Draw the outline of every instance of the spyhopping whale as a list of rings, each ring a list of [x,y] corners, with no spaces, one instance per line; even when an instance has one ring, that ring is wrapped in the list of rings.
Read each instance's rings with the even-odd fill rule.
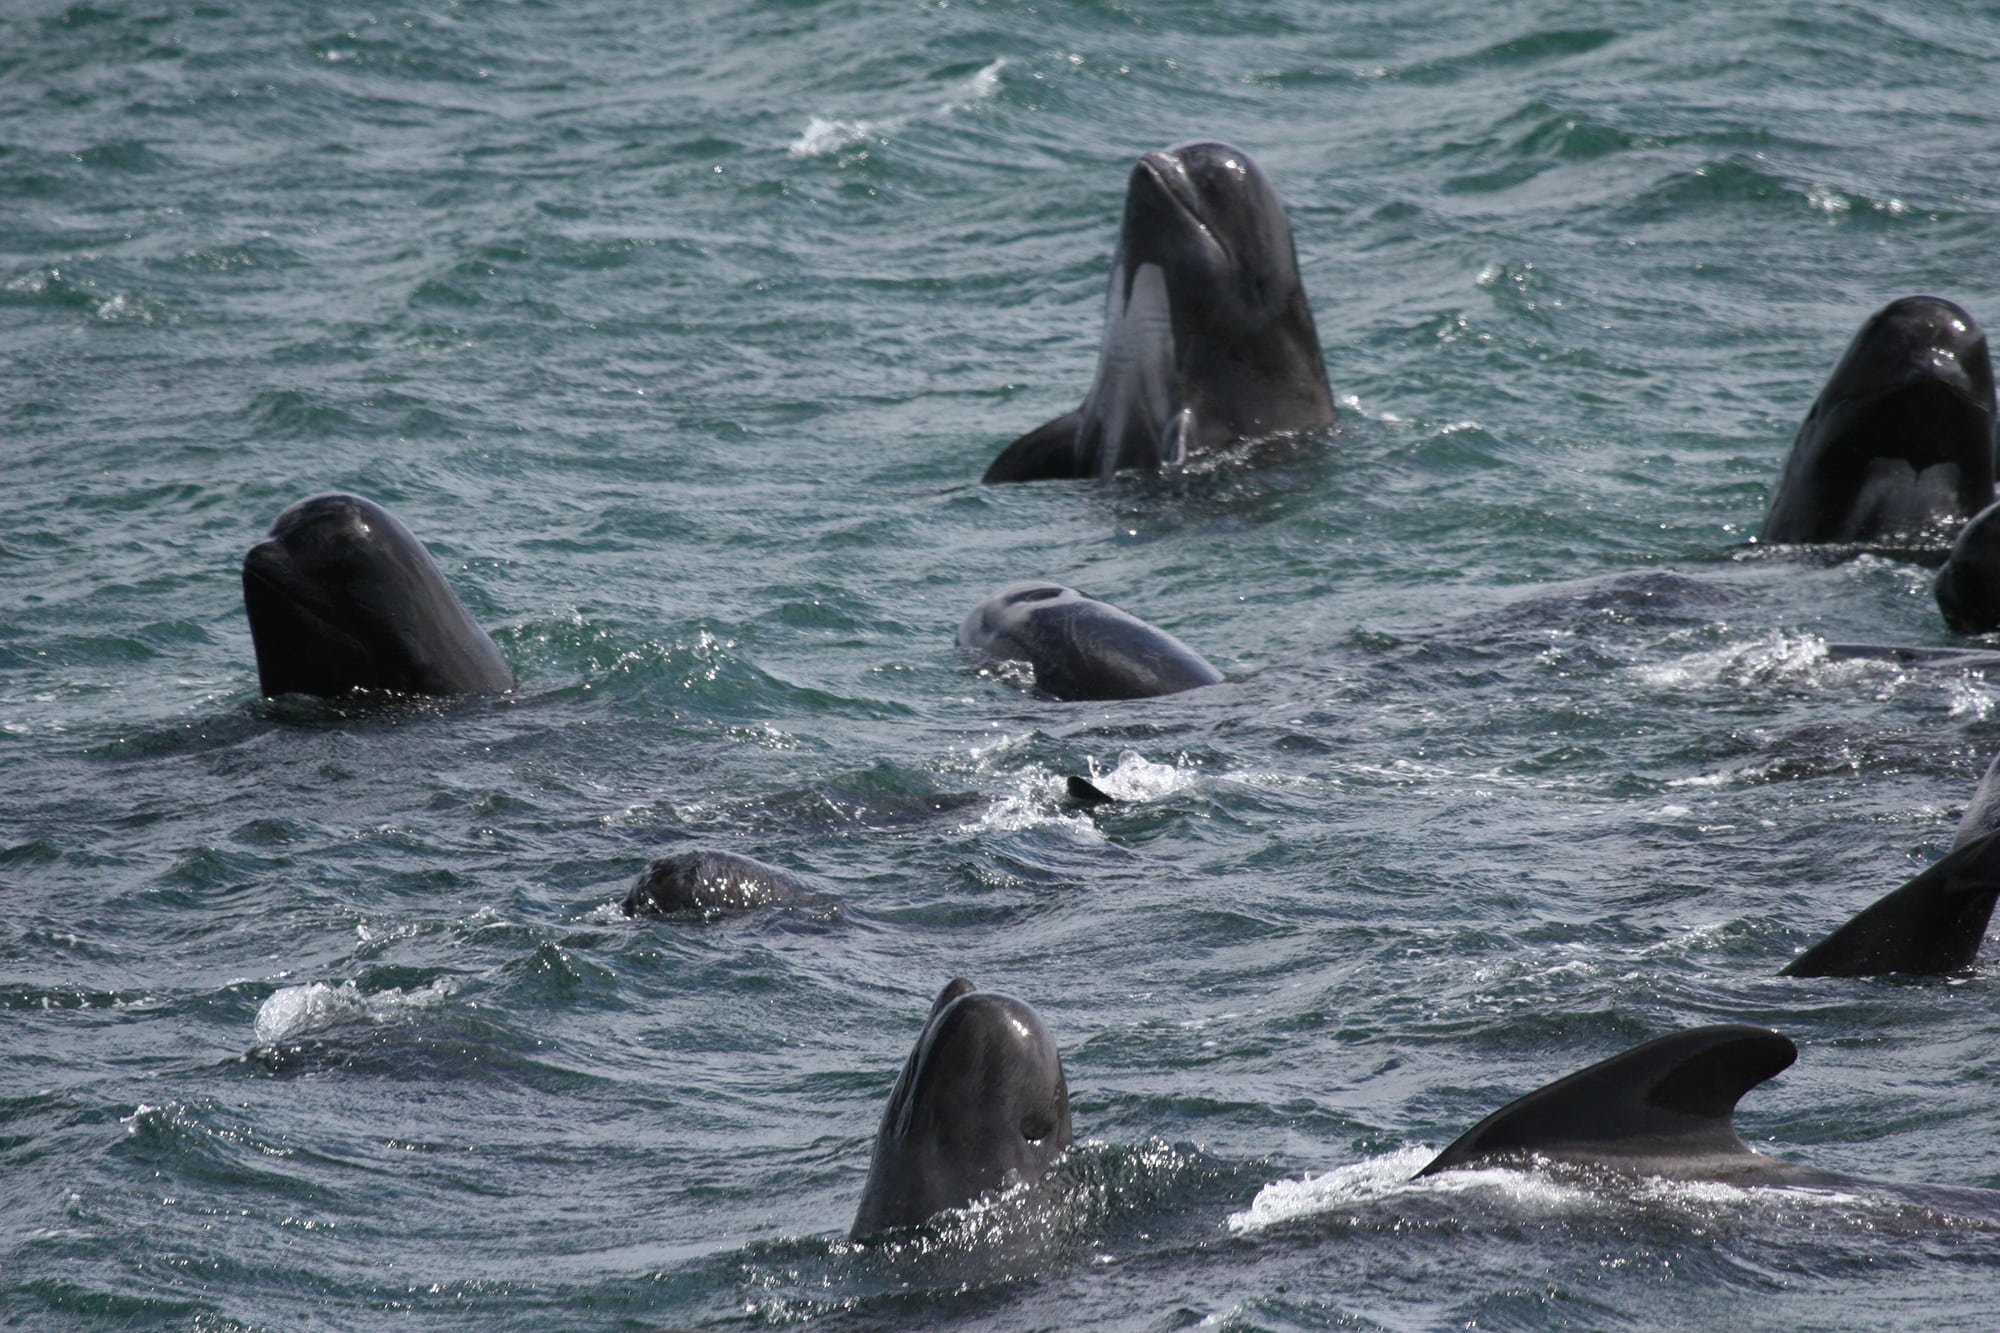
[[[1157,469],[1233,442],[1327,427],[1336,417],[1316,330],[1297,270],[1293,240],[1285,210],[1269,180],[1247,153],[1219,142],[1195,142],[1143,155],[1131,173],[1108,290],[1105,323],[1096,375],[1082,406],[1016,439],[993,461],[981,480],[987,483],[1110,476],[1120,469]]]
[[[1994,501],[1995,387],[1987,340],[1976,319],[1952,302],[1931,296],[1909,296],[1889,303],[1870,317],[1849,345],[1798,430],[1757,540],[1766,543],[1874,543],[1947,544],[1960,525]]]
[[[891,1093],[880,1124],[867,1180],[851,1231],[854,1239],[920,1223],[941,1211],[966,1205],[985,1194],[1038,1178],[1071,1143],[1072,1131],[1065,1079],[1054,1040],[1035,1011],[1017,998],[977,989],[965,978],[955,978],[941,990]]]
[[[302,694],[333,698],[359,689],[434,696],[507,691],[515,686],[514,674],[494,641],[476,624],[420,541],[381,505],[355,495],[335,493],[303,499],[284,510],[272,524],[267,539],[248,550],[241,569],[245,602],[263,695]]]

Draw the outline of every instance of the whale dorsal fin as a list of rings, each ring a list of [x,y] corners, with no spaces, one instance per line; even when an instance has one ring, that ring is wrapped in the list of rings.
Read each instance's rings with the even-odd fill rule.
[[[1083,459],[1078,437],[1084,415],[1080,409],[1050,421],[1013,441],[995,459],[981,478],[982,484],[990,484],[1047,479],[1074,479],[1095,475],[1094,459]]]
[[[1779,975],[1799,977],[1876,975],[1885,973],[1940,974],[1969,968],[1977,954],[2000,891],[2000,832],[1995,830],[1961,846],[1923,872],[1868,907],[1785,967]]]
[[[1084,806],[1095,806],[1110,803],[1115,803],[1116,799],[1105,792],[1090,780],[1077,775],[1069,775],[1066,779],[1066,791],[1069,799]]]
[[[1733,1129],[1733,1111],[1742,1094],[1789,1066],[1798,1054],[1791,1040],[1770,1029],[1748,1025],[1719,1025],[1685,1031],[1651,1041],[1585,1069],[1509,1103],[1482,1120],[1417,1174],[1423,1176],[1496,1158],[1535,1155],[1570,1161],[1691,1166],[1721,1158],[1756,1156]]]

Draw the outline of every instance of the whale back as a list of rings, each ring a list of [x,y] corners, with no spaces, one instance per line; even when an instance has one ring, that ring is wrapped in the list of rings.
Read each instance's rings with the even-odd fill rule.
[[[1222,674],[1180,639],[1124,611],[1065,586],[1051,583],[1023,582],[1007,586],[973,609],[962,621],[957,640],[962,651],[990,660],[1025,662],[1034,668],[1036,687],[1058,699],[1076,701],[1153,697],[1220,682]]]
[[[1417,1174],[1421,1176],[1478,1165],[1521,1164],[1535,1158],[1609,1166],[1638,1173],[1697,1179],[1794,1178],[1811,1173],[1752,1151],[1734,1130],[1733,1113],[1742,1094],[1790,1066],[1798,1054],[1792,1041],[1767,1028],[1731,1024],[1693,1029],[1653,1040],[1573,1074],[1501,1107],[1462,1135]]]

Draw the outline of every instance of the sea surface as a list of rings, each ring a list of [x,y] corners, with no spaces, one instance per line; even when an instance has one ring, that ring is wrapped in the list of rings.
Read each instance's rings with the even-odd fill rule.
[[[1830,657],[1828,642],[1950,645],[1921,564],[1772,552],[1751,543],[1794,429],[1855,328],[1889,298],[1930,291],[2000,325],[2000,15],[1990,3],[1217,2],[12,0],[0,29],[0,1328],[197,1330],[1100,1329],[1990,1329],[2000,1304],[2000,950],[1952,979],[1784,980],[1794,953],[1939,856],[2000,738],[2000,676]],[[1080,402],[1093,370],[1124,179],[1139,153],[1200,136],[1250,151],[1285,198],[1341,415],[1336,428],[1163,475],[983,488],[975,480],[1009,439]],[[335,488],[380,500],[422,537],[521,677],[511,697],[371,710],[260,699],[238,576],[242,554],[290,501]],[[1744,1099],[1738,1126],[1759,1149],[1862,1179],[1850,1192],[1756,1191],[1489,1171],[1409,1184],[1427,1157],[1503,1101],[1652,1036],[1720,1020],[1772,1024],[1799,1042],[1798,1064]],[[884,1100],[934,994],[958,974],[1035,1005],[1062,1046],[1078,1143],[1047,1183],[876,1245],[846,1240]],[[1228,681],[1164,700],[1065,705],[960,661],[956,623],[999,585],[1028,577],[1072,584],[1177,634]],[[732,849],[820,878],[824,902],[723,918],[626,920],[617,905],[649,857]],[[1122,798],[1093,812],[1064,801],[1072,773]]]

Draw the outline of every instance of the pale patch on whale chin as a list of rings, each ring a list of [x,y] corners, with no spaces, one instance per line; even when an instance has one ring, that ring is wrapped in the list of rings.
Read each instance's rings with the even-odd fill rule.
[[[1082,414],[1095,425],[1105,474],[1133,463],[1124,457],[1125,442],[1135,434],[1149,442],[1157,462],[1173,462],[1176,449],[1184,456],[1186,438],[1174,435],[1176,351],[1170,297],[1164,270],[1158,264],[1141,264],[1132,275],[1128,290],[1123,262],[1114,267],[1107,300],[1106,319],[1098,371]]]

